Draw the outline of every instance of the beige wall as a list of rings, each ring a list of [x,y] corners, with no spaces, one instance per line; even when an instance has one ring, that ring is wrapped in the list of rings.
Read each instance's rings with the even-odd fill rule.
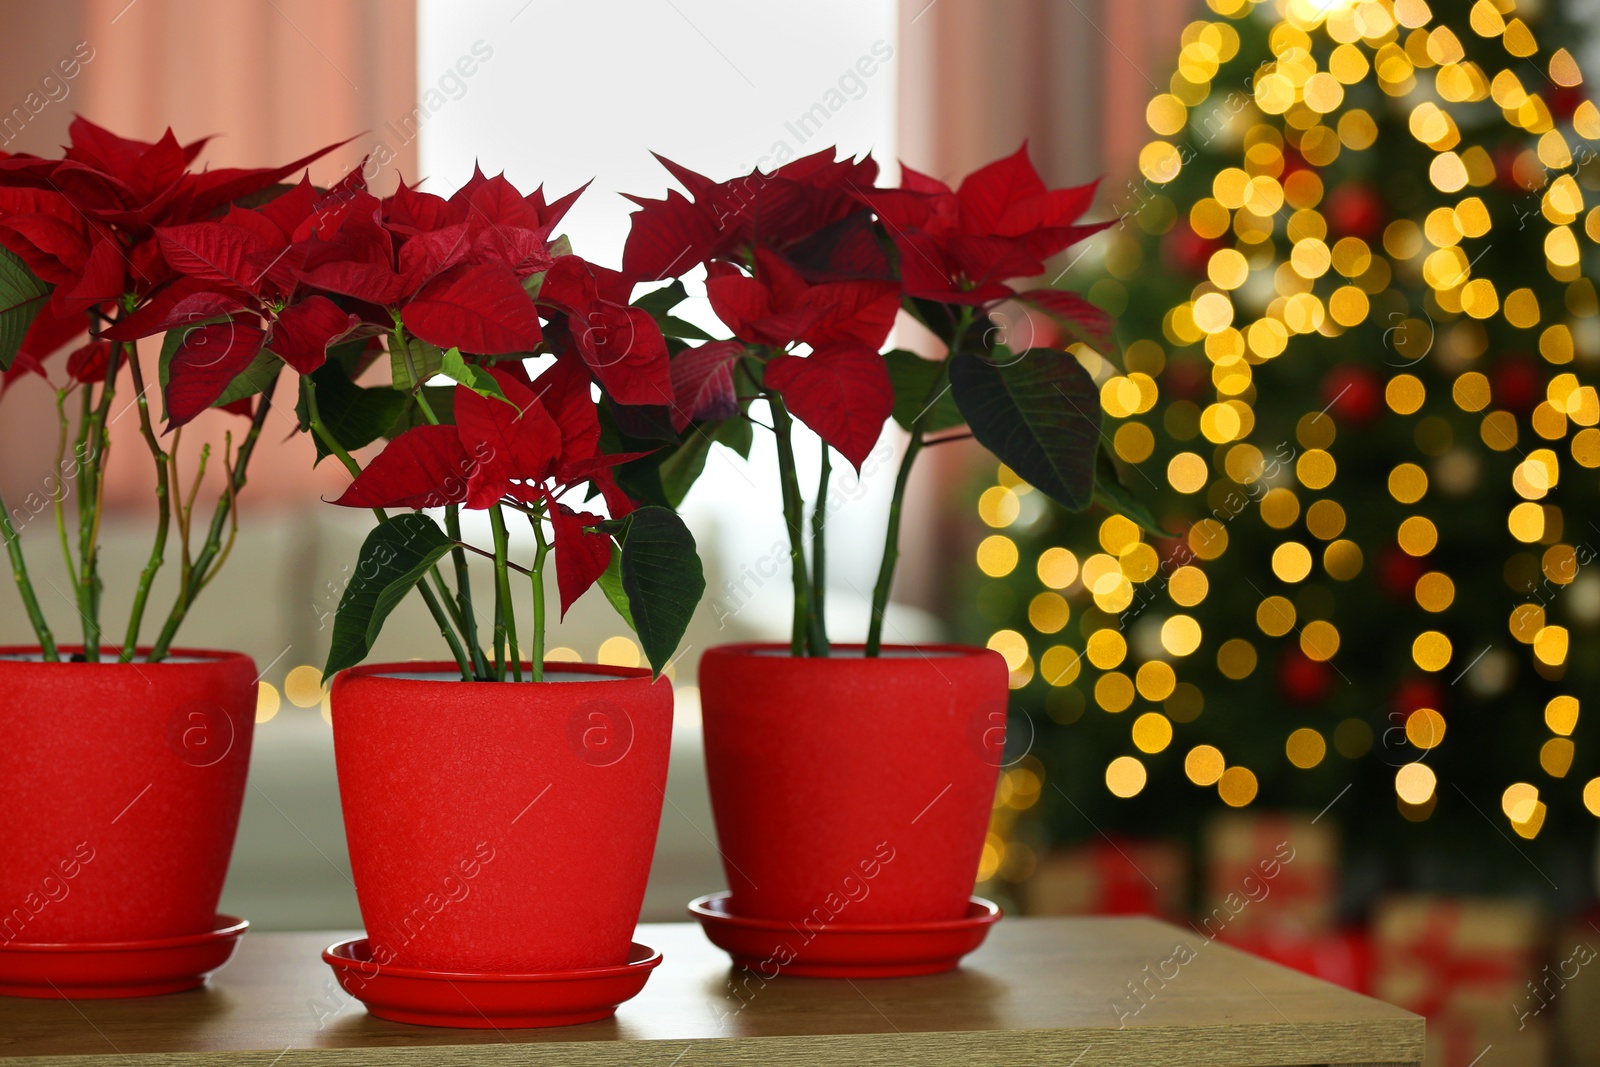
[[[382,138],[397,155],[393,165],[373,182],[380,191],[391,188],[397,171],[415,180],[416,144],[401,144],[390,130],[416,106],[414,4],[397,0],[55,0],[5,5],[5,33],[0,36],[0,109],[21,105],[58,60],[84,41],[93,54],[60,100],[48,103],[4,149],[55,155],[74,111],[122,135],[153,141],[170,125],[183,141],[215,134],[200,161],[213,166],[262,166],[283,163],[356,134],[355,142],[312,167],[312,180],[326,184],[339,178]],[[55,429],[52,391],[32,378],[16,386],[0,405],[0,489],[11,502],[38,488],[52,464]],[[284,444],[293,427],[286,416],[270,421],[254,465],[246,506],[310,500],[344,481],[331,463],[308,483],[310,444],[299,437]],[[155,474],[130,411],[115,424],[107,495],[115,508],[151,505]],[[180,452],[183,469],[193,471],[201,443],[210,439],[219,453],[224,430],[242,431],[244,421],[211,413],[186,430]],[[292,410],[291,381],[280,383],[280,400]],[[153,362],[155,342],[141,344],[147,365]],[[118,388],[122,398],[134,394],[126,377]]]

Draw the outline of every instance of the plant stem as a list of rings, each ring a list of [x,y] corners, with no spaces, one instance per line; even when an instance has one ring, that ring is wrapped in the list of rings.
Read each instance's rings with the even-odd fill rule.
[[[52,633],[40,607],[28,572],[18,533],[13,524],[9,510],[0,497],[0,532],[5,538],[14,578],[30,621],[41,647],[42,658],[47,662],[59,662],[59,657]]]
[[[780,395],[770,394],[768,398],[774,426],[777,446],[784,513],[790,541],[793,590],[793,616],[791,638],[791,654],[797,657],[811,654],[811,617],[809,597],[809,582],[803,544],[804,536],[803,503],[799,489],[792,439],[792,420]]]
[[[502,509],[496,505],[488,509],[495,546],[496,597],[495,642],[498,659],[502,637],[509,646],[508,655],[513,681],[521,681],[521,654],[517,642],[514,604],[511,594],[507,561],[509,542]],[[504,665],[502,661],[501,680],[504,680]]]
[[[66,493],[65,477],[66,449],[70,434],[70,421],[65,411],[65,402],[70,390],[62,389],[57,392],[57,409],[59,425],[58,445],[54,475],[57,480],[57,490],[53,495],[53,512],[68,577],[76,595],[79,580],[67,533],[64,504]],[[77,473],[78,463],[75,458],[73,484],[77,485]]]
[[[430,574],[456,628],[460,630],[477,676],[485,676],[489,668],[480,645],[465,556],[458,546],[451,552],[457,580],[457,595],[452,598],[437,565],[430,568]],[[403,325],[397,315],[392,332],[392,342],[403,358],[412,386],[411,394],[428,424],[439,425],[439,420],[426,397],[423,382],[419,378]],[[458,505],[449,505],[446,509],[447,534],[460,545]],[[454,635],[446,634],[447,639],[454,643]],[[425,581],[418,586],[426,589]]]
[[[472,681],[474,677],[472,667],[450,624],[450,618],[424,579],[416,587],[457,662],[463,681]],[[342,445],[326,428],[321,419],[315,393],[315,385],[309,377],[301,377],[306,390],[308,414],[312,431],[341,462],[353,478],[359,476],[361,468]],[[389,521],[386,512],[380,508],[373,508],[373,513],[380,523]],[[264,407],[273,388],[270,384],[261,401]],[[241,457],[245,453],[241,446]]]
[[[84,645],[83,654],[85,662],[98,662],[101,631],[99,620],[100,597],[103,587],[98,574],[98,535],[103,509],[105,473],[110,447],[110,439],[107,429],[110,407],[115,394],[115,381],[120,369],[121,345],[115,345],[110,352],[99,402],[89,417],[85,439],[93,450],[93,459],[88,473],[92,494],[80,497],[80,505],[89,505],[87,526],[80,520],[80,566],[79,609],[83,623]]]
[[[456,579],[458,610],[463,639],[471,658],[475,674],[481,677],[487,674],[486,658],[481,648],[473,604],[468,566],[462,540],[459,505],[452,504],[445,507],[446,534],[458,544],[451,550]]]
[[[544,582],[544,563],[550,547],[544,536],[542,519],[530,516],[530,522],[533,528],[537,546],[531,575],[534,627],[531,652],[531,680],[537,682],[544,680],[543,663],[546,632],[546,602]]]
[[[126,355],[136,393],[136,406],[140,423],[140,430],[155,464],[157,474],[156,497],[158,508],[157,528],[149,557],[140,575],[119,662],[130,663],[135,656],[139,632],[154,578],[164,563],[164,552],[174,506],[172,495],[175,489],[171,476],[176,467],[176,451],[178,439],[174,437],[174,452],[169,469],[169,455],[162,449],[153,429],[142,371],[135,343],[125,342],[118,346]],[[186,529],[183,540],[186,558],[188,541]],[[182,586],[188,586],[186,575]]]
[[[224,531],[237,531],[236,499],[247,482],[247,469],[271,406],[271,399],[279,379],[274,376],[261,393],[248,430],[237,451],[211,519],[206,538],[193,561],[191,579],[180,592],[146,660],[153,663],[165,658],[178,629],[198,595],[227,557],[223,542]],[[234,539],[231,533],[226,544],[230,549]]]
[[[419,379],[403,326],[397,316],[392,335],[394,343],[398,347],[407,369],[407,373],[412,383],[412,395],[429,424],[438,425],[439,421],[431,408],[424,391],[424,383]]]
[[[899,553],[899,533],[905,492],[914,460],[923,443],[921,431],[914,425],[909,442],[898,472],[889,509],[885,546],[879,573],[873,592],[868,634],[864,654],[868,657],[878,657],[881,651],[883,623]]]
[[[952,338],[946,359],[921,411],[910,428],[910,440],[901,461],[891,499],[883,555],[873,594],[869,626],[864,655],[875,658],[881,654],[882,632],[895,570],[900,554],[899,539],[904,497],[914,461],[924,446],[924,422],[948,383],[948,360],[957,353],[973,320],[973,309],[963,306]]]
[[[825,600],[826,594],[826,555],[825,526],[828,504],[828,489],[831,472],[830,449],[826,441],[821,441],[821,465],[817,491],[812,514],[812,555],[811,654],[817,656],[829,656],[830,647],[826,633]]]

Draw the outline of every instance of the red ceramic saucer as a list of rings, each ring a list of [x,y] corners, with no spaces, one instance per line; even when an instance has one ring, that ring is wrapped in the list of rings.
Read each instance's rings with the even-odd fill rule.
[[[600,1020],[612,1016],[619,1005],[638,994],[663,956],[655,950],[634,942],[625,965],[547,973],[446,972],[374,963],[367,938],[335,943],[322,953],[344,991],[362,1002],[370,1014],[390,1021],[438,1027],[504,1029],[561,1026]]]
[[[137,997],[185,991],[202,985],[208,975],[229,961],[249,923],[234,916],[218,915],[213,929],[202,933],[139,941],[59,943],[0,943],[0,994],[31,998],[94,999]]]
[[[826,925],[739,917],[731,911],[729,891],[699,897],[688,905],[690,914],[701,924],[710,941],[730,954],[737,965],[769,977],[780,975],[829,978],[881,978],[932,974],[950,970],[983,942],[991,926],[1002,917],[1000,907],[980,897],[970,898],[967,915],[957,920],[923,922],[858,924],[836,923]]]

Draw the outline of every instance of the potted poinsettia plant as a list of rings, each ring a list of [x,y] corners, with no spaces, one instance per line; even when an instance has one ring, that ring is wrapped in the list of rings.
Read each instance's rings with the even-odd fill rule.
[[[625,251],[624,272],[639,282],[672,281],[640,301],[658,307],[683,297],[682,274],[704,265],[709,305],[733,337],[716,340],[666,315],[662,328],[684,346],[672,359],[673,398],[664,419],[629,418],[635,433],[682,440],[621,468],[624,485],[675,499],[713,441],[739,448],[756,424],[776,435],[777,486],[790,541],[794,620],[788,645],[730,645],[705,652],[699,672],[711,795],[731,895],[717,905],[729,920],[861,924],[959,921],[966,915],[1001,758],[1009,677],[1001,656],[986,649],[885,644],[883,636],[909,473],[923,450],[943,442],[972,436],[1034,486],[1075,511],[1096,503],[1137,512],[1101,451],[1099,395],[1089,372],[1067,351],[1011,343],[994,321],[1001,306],[1015,301],[1058,323],[1065,333],[1103,350],[1112,333],[1109,316],[1074,293],[1047,288],[1014,289],[1009,280],[1043,274],[1044,261],[1106,225],[1081,223],[1095,186],[1048,190],[1024,149],[971,174],[956,190],[905,167],[900,188],[878,188],[872,159],[835,161],[830,151],[720,183],[663,160],[688,193],[639,202]],[[897,471],[865,645],[830,644],[824,619],[828,482],[834,452],[859,469],[891,417],[911,436]],[[824,456],[809,523],[792,444],[796,419],[822,437]],[[947,349],[941,360],[882,347],[901,313],[928,327]],[[870,878],[869,893],[846,892]]]
[[[327,666],[342,805],[370,962],[446,972],[557,972],[627,963],[657,829],[669,749],[673,691],[658,674],[668,663],[705,585],[692,536],[671,509],[636,506],[612,479],[611,468],[633,456],[608,452],[595,387],[624,404],[655,404],[670,395],[668,349],[650,314],[619,299],[620,276],[575,256],[553,230],[577,194],[553,202],[479,173],[448,199],[404,185],[384,200],[367,191],[359,170],[326,193],[304,184],[258,211],[243,210],[170,236],[193,253],[179,268],[208,293],[208,311],[252,341],[227,361],[244,376],[298,375],[300,424],[353,478],[333,504],[372,511],[375,520],[338,605]],[[651,670],[545,662],[546,574],[554,569],[561,613],[597,581],[637,632]],[[426,603],[450,656],[437,663],[363,664],[389,614],[413,589]],[[486,516],[489,543],[475,543],[461,512]],[[364,466],[354,453],[386,438]],[[525,553],[513,546],[514,529],[532,543]]]
[[[241,805],[254,719],[256,670],[248,656],[174,647],[181,622],[230,554],[239,523],[238,500],[275,394],[270,377],[250,394],[230,390],[206,359],[186,357],[176,328],[159,354],[138,343],[144,321],[183,326],[182,252],[162,239],[163,232],[229,213],[242,201],[270,198],[276,183],[336,145],[279,168],[194,169],[205,141],[180,144],[170,130],[155,144],[122,138],[77,117],[61,158],[9,155],[0,164],[0,389],[36,373],[53,388],[60,432],[46,443],[55,464],[38,491],[0,505],[0,530],[35,646],[0,649],[0,809],[7,811],[6,847],[0,851],[0,896],[10,909],[0,924],[0,959],[6,991],[52,995],[30,945],[92,948],[98,942],[193,940],[212,931]],[[101,539],[112,425],[126,415],[136,420],[157,487],[151,549],[141,570],[122,577],[134,590],[130,614],[121,628],[104,617]],[[35,581],[20,534],[48,510],[53,516],[68,587]],[[178,443],[186,423],[213,406],[243,420],[190,470],[180,469]],[[158,962],[142,980],[105,979],[95,995],[127,995],[197,984],[203,971],[161,975]],[[178,570],[177,590],[157,614],[156,578],[164,567]],[[223,482],[208,519],[200,495],[208,464]],[[59,641],[52,615],[82,627],[77,641]]]

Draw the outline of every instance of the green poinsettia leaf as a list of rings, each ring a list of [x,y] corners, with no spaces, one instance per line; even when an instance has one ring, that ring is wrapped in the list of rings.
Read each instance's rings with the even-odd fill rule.
[[[1094,502],[1109,511],[1129,519],[1148,532],[1163,537],[1179,536],[1164,528],[1154,514],[1126,485],[1122,480],[1110,452],[1102,446],[1097,457],[1097,474],[1093,498]]]
[[[413,337],[408,339],[405,351],[401,351],[395,346],[390,353],[391,372],[394,389],[409,392],[440,373],[444,363],[444,352],[437,347]]]
[[[401,393],[404,402],[398,417],[381,435],[387,439],[391,439],[416,426],[429,424],[430,420],[425,415],[417,398],[424,398],[435,418],[442,424],[454,424],[453,405],[456,390],[454,385],[446,386],[424,386],[414,395]]]
[[[908,351],[896,349],[884,354],[894,395],[893,419],[903,428],[909,431],[920,415],[922,421],[921,428],[925,433],[941,431],[963,425],[966,421],[943,380],[944,368],[942,363],[926,359]]]
[[[0,247],[0,371],[10,370],[29,328],[45,305],[55,287],[39,279],[19,255]]]
[[[30,327],[54,288],[37,277],[20,257],[0,247],[0,371],[9,370]]]
[[[683,521],[673,510],[649,505],[632,512],[623,531],[620,572],[632,625],[653,671],[659,675],[679,645],[706,586],[695,540]]]
[[[335,672],[359,664],[370,651],[390,613],[438,560],[450,551],[451,541],[433,520],[419,513],[406,513],[379,524],[364,540],[355,570],[341,598],[335,618],[332,639],[324,677],[331,677]]]
[[[353,383],[339,362],[329,361],[306,378],[315,389],[318,408],[323,426],[348,453],[382,438],[412,401],[409,396],[386,386],[362,387]],[[322,439],[314,435],[317,463],[332,453]],[[298,409],[303,426],[309,426],[309,410],[303,390]]]
[[[951,357],[949,371],[953,396],[976,439],[1019,476],[1070,510],[1083,511],[1093,503],[1102,411],[1093,379],[1072,354],[1038,347],[1016,355],[1001,346],[992,360],[964,352]]]
[[[741,415],[724,420],[712,435],[715,442],[728,448],[747,461],[754,442],[753,425],[747,418]]]
[[[631,630],[635,629],[631,608],[627,593],[623,586],[621,566],[621,553],[614,551],[608,566],[599,578],[597,582],[606,598]]]
[[[665,315],[688,297],[687,291],[681,279],[674,279],[671,284],[651,291],[642,295],[633,301],[633,306],[645,310],[653,316]]]
[[[660,463],[657,471],[667,505],[674,509],[680,506],[687,493],[702,472],[711,450],[712,440],[705,428],[698,429],[691,427],[686,434],[684,443],[671,451]]]
[[[497,381],[487,370],[465,361],[458,348],[453,347],[443,352],[439,373],[464,386],[483,397],[507,400]]]
[[[272,351],[262,348],[248,366],[230,382],[212,406],[222,407],[261,393],[272,383],[284,366],[283,361]]]

